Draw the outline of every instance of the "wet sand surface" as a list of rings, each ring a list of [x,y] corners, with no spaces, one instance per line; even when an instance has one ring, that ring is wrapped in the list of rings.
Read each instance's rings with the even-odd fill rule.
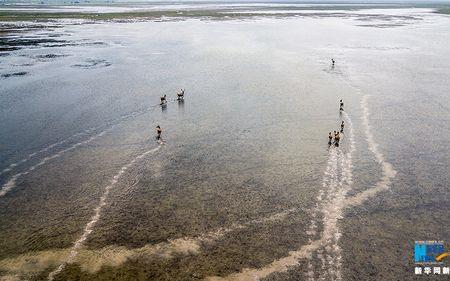
[[[221,21],[190,18],[179,21],[94,22],[9,23],[0,36],[9,47],[0,53],[0,185],[0,280],[318,280],[414,280],[413,247],[414,240],[448,240],[449,161],[450,81],[449,18],[424,9],[356,10],[357,16],[326,16],[226,18]],[[340,146],[327,146],[328,132],[338,130],[342,119],[346,124]],[[155,125],[163,127],[163,143],[155,140]],[[185,102],[174,101],[179,88],[186,88]],[[169,103],[163,107],[158,105],[160,95],[168,94]],[[338,100],[343,98],[346,112],[339,114]],[[329,64],[332,57],[338,62],[334,68]]]

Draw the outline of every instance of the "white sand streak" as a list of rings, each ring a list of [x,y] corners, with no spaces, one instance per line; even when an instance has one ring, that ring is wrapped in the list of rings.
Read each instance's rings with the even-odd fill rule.
[[[346,204],[350,206],[354,206],[359,205],[363,202],[367,200],[371,197],[382,191],[389,189],[393,179],[397,172],[390,163],[385,160],[383,155],[378,149],[378,145],[375,141],[373,136],[371,127],[369,123],[369,118],[370,114],[368,106],[368,100],[369,96],[365,95],[362,99],[361,104],[363,111],[363,119],[362,119],[368,144],[369,150],[375,155],[377,162],[381,165],[382,171],[382,176],[375,186],[356,195],[347,199]]]
[[[334,186],[337,180],[337,150],[332,147],[330,147],[329,151],[327,167],[324,173],[322,184],[322,190],[320,190],[316,200],[316,205],[311,215],[311,220],[309,229],[307,233],[310,237],[307,243],[312,243],[316,239],[318,235],[317,227],[320,212],[322,212],[323,202],[325,198],[325,190],[327,190],[327,194],[329,193],[329,189]],[[314,269],[310,259],[309,258],[307,267],[308,271],[307,276],[309,280],[314,280]],[[318,257],[322,262],[322,271],[326,270],[325,269],[325,261],[322,257],[323,252],[319,249],[317,252]]]
[[[58,151],[54,155],[45,157],[41,162],[31,167],[25,172],[17,173],[10,178],[8,182],[3,185],[0,191],[0,197],[4,196],[8,192],[15,187],[16,181],[18,178],[27,174],[31,171],[42,165],[46,163],[50,160],[59,157],[63,153],[67,152],[76,148],[82,145],[90,142],[99,137],[116,126],[128,119],[136,117],[146,112],[155,107],[159,106],[159,104],[142,109],[132,112],[122,116],[118,119],[112,122],[111,122],[87,129],[79,133],[77,133],[65,139],[52,144],[36,152],[30,154],[24,158],[16,162],[11,164],[6,168],[0,171],[0,176],[5,173],[13,171],[18,166],[27,162],[41,154],[48,152],[54,148],[58,146],[62,145],[79,136],[89,134],[99,129],[106,128],[101,132],[97,135],[91,136],[88,140],[77,143],[73,145],[68,148]]]
[[[35,152],[29,154],[24,158],[16,162],[11,164],[6,168],[1,171],[0,170],[0,175],[11,171],[18,166],[27,162],[41,154],[45,153],[56,147],[64,144],[80,136],[92,133],[95,131],[108,126],[108,124],[102,124],[102,125],[86,129],[81,132],[77,133],[62,140],[49,145]],[[120,122],[124,120],[125,119],[136,116],[135,112],[122,116],[123,117],[119,118]]]
[[[121,265],[130,259],[139,259],[144,258],[148,260],[152,258],[159,259],[169,259],[177,255],[195,255],[201,253],[201,248],[203,244],[213,244],[221,239],[229,233],[250,227],[255,225],[280,221],[299,210],[297,208],[293,208],[264,217],[256,219],[240,224],[234,224],[229,227],[222,227],[195,237],[184,237],[170,240],[156,244],[148,244],[142,247],[131,249],[121,246],[112,245],[99,249],[87,249],[83,247],[79,248],[77,253],[73,259],[73,262],[78,264],[83,271],[94,273],[98,271],[105,266],[115,267]],[[12,276],[18,276],[22,279],[29,279],[37,274],[50,267],[57,267],[64,263],[67,263],[68,257],[73,249],[61,249],[57,250],[49,250],[32,253],[28,253],[12,258],[0,260],[0,269]]]
[[[322,184],[324,191],[320,191],[317,200],[317,204],[315,210],[313,210],[311,225],[308,231],[311,238],[308,243],[297,250],[289,252],[289,255],[280,259],[274,261],[263,268],[255,269],[244,269],[238,273],[232,274],[224,278],[215,276],[206,278],[208,280],[258,280],[266,277],[276,272],[286,272],[290,267],[298,265],[299,260],[306,258],[310,260],[313,252],[317,251],[326,275],[319,276],[322,280],[342,280],[341,271],[341,251],[339,247],[339,241],[341,233],[338,227],[338,220],[342,218],[342,214],[345,207],[345,197],[352,184],[352,155],[355,150],[355,144],[353,132],[353,124],[348,114],[344,113],[343,114],[347,124],[347,135],[349,149],[347,153],[343,153],[339,148],[331,147],[329,157]],[[319,212],[322,212],[324,228],[321,237],[316,239],[317,231],[317,218]],[[309,280],[314,280],[314,272],[312,264],[309,264],[307,268],[307,276]],[[323,195],[326,191],[326,197]]]
[[[26,171],[18,173],[12,176],[2,187],[0,191],[0,197],[2,197],[14,188],[16,187],[16,183],[17,179],[28,174],[37,168],[43,165],[52,160],[61,156],[65,153],[75,149],[80,146],[87,144],[104,135],[107,131],[111,130],[114,126],[113,126],[83,141],[76,143],[69,147],[61,150],[51,156],[44,157],[41,161],[27,169]]]
[[[345,196],[351,188],[353,173],[352,155],[355,150],[355,145],[352,120],[347,113],[343,112],[343,116],[347,125],[345,135],[348,146],[348,150],[345,154],[339,147],[335,149],[335,153],[331,155],[330,159],[334,166],[332,170],[334,174],[331,175],[325,174],[324,183],[327,177],[331,177],[327,181],[329,184],[322,187],[327,191],[327,201],[323,203],[320,207],[323,214],[323,225],[324,229],[322,234],[323,244],[317,251],[317,258],[321,264],[321,268],[317,275],[319,275],[319,280],[342,280],[341,271],[341,250],[339,244],[341,234],[338,223],[342,216],[343,211],[345,208]],[[314,269],[310,259],[308,262],[308,272],[307,276],[309,280],[315,280]]]
[[[337,226],[337,222],[342,216],[343,210],[348,207],[360,205],[379,192],[389,189],[396,172],[392,165],[385,160],[383,155],[378,149],[378,145],[375,141],[371,131],[369,120],[370,115],[367,102],[369,96],[365,95],[360,103],[363,110],[363,124],[365,129],[365,133],[370,151],[375,155],[377,162],[382,166],[382,175],[380,180],[375,186],[352,197],[346,198],[346,195],[352,184],[352,153],[355,149],[355,142],[353,138],[353,130],[351,120],[345,112],[343,117],[347,119],[347,127],[349,132],[350,148],[341,162],[342,172],[341,182],[342,186],[339,191],[335,196],[334,200],[328,202],[324,209],[324,230],[320,239],[315,240],[295,251],[290,252],[288,256],[274,261],[265,267],[258,269],[244,269],[239,273],[232,274],[224,278],[216,277],[211,277],[206,279],[213,280],[258,280],[276,272],[283,272],[288,271],[289,267],[297,265],[300,259],[305,258],[311,258],[311,254],[325,246],[325,250],[333,250],[334,254],[330,260],[332,267],[327,269],[327,279],[332,280],[342,280],[341,270],[341,250],[338,245],[341,234]],[[310,270],[313,266],[310,266],[308,272],[308,278],[314,280],[314,272]],[[333,176],[329,179],[323,180],[332,188]],[[325,173],[325,177],[329,176],[335,168],[331,167],[331,173],[328,167]],[[330,238],[333,238],[333,244],[329,245]],[[332,153],[330,158],[334,157]],[[322,275],[321,279],[325,279]]]
[[[317,228],[317,217],[320,213],[324,213],[324,200],[331,196],[336,188],[336,186],[338,179],[338,150],[331,146],[328,164],[322,183],[322,189],[319,193],[317,200],[317,204],[315,209],[313,212],[310,228],[311,230]],[[326,266],[326,261],[323,255],[323,250],[318,248],[317,255],[318,258],[321,262],[321,272],[325,272]],[[309,280],[314,280],[314,271],[313,266],[309,258],[308,267],[308,271],[307,276]],[[309,243],[313,242],[313,239],[317,239],[318,232],[313,230],[313,237],[310,236]],[[323,199],[323,195],[326,190],[326,197]]]
[[[308,260],[307,273],[307,277],[310,281],[315,280],[315,275],[319,275],[319,280],[342,280],[341,273],[341,250],[339,246],[339,240],[341,236],[337,223],[341,217],[344,206],[344,198],[352,184],[352,171],[353,167],[352,160],[352,155],[355,149],[355,145],[352,120],[345,111],[343,114],[347,126],[346,133],[349,150],[345,155],[340,149],[331,149],[327,168],[324,177],[322,185],[323,189],[327,191],[328,201],[324,206],[323,199],[323,191],[319,192],[316,208],[313,212],[312,221],[310,226],[310,230],[315,229],[317,222],[313,221],[317,218],[316,212],[323,212],[324,230],[322,237],[325,245],[317,250],[317,258],[321,265],[319,273],[315,274],[311,259]],[[317,232],[313,231],[309,233],[316,239]],[[339,175],[340,171],[340,178],[338,181]]]
[[[327,280],[342,280],[341,269],[342,262],[341,249],[339,245],[339,240],[342,235],[337,222],[342,218],[343,212],[346,207],[345,198],[353,183],[353,166],[352,155],[355,150],[355,145],[352,120],[347,113],[343,112],[343,116],[347,125],[346,135],[349,149],[346,153],[339,151],[340,160],[339,158],[340,170],[340,179],[334,194],[334,198],[328,202],[333,206],[325,207],[324,210],[332,210],[332,214],[324,216],[324,231],[323,236],[327,244],[325,248],[328,254],[326,258],[328,263],[327,274]]]
[[[93,129],[88,129],[81,132],[73,135],[63,140],[59,141],[39,150],[39,151],[28,154],[26,157],[16,162],[11,164],[6,168],[1,171],[0,170],[0,175],[11,171],[18,166],[27,162],[33,158],[41,154],[49,151],[53,148],[57,146],[61,145],[77,137],[82,135],[87,134],[93,131]]]
[[[93,228],[100,218],[102,208],[105,206],[110,190],[115,186],[122,175],[134,164],[139,160],[151,153],[155,152],[161,148],[161,144],[157,147],[152,149],[145,152],[141,154],[135,158],[130,162],[121,168],[119,172],[115,175],[108,186],[106,186],[104,192],[100,198],[99,204],[94,210],[94,214],[91,219],[86,225],[83,232],[82,236],[76,241],[71,249],[66,261],[61,264],[56,270],[50,273],[48,279],[51,280],[59,273],[62,271],[67,263],[71,263],[77,255],[79,250],[83,245],[85,241],[93,230]]]
[[[283,272],[288,271],[289,267],[297,265],[299,260],[305,258],[309,258],[312,252],[318,249],[322,244],[324,240],[320,239],[312,242],[306,245],[295,251],[291,251],[288,256],[274,261],[268,265],[260,269],[245,269],[239,273],[232,274],[224,278],[218,277],[211,277],[205,278],[208,280],[237,280],[258,280],[266,277],[276,272]]]

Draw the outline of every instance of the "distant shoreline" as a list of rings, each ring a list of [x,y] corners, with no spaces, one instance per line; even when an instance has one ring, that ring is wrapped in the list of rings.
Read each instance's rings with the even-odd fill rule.
[[[129,4],[123,3],[119,4],[105,5],[96,4],[64,5],[0,5],[0,22],[25,21],[49,21],[61,19],[79,19],[99,21],[120,20],[166,20],[194,18],[209,19],[233,19],[261,17],[287,17],[317,15],[336,15],[343,14],[349,11],[359,11],[373,9],[402,9],[423,8],[434,9],[433,13],[450,14],[450,4],[410,4],[406,3],[352,4],[337,3],[326,5],[322,3],[315,5],[304,3],[274,3],[266,2],[242,3],[234,2],[230,4],[222,3],[217,6],[206,4],[210,2],[188,5],[176,4],[167,2],[163,3],[154,3]]]

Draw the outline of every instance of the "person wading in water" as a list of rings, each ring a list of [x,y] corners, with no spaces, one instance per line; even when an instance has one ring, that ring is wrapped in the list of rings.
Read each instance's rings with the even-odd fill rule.
[[[334,139],[335,140],[334,144],[336,145],[334,146],[339,146],[340,138],[340,134],[341,133],[337,132]]]
[[[181,89],[180,93],[177,93],[177,100],[179,101],[184,100],[184,96],[185,90],[183,89]]]
[[[160,101],[161,101],[160,105],[163,105],[167,103],[166,96],[165,94],[164,96],[160,97]]]
[[[161,139],[162,130],[160,126],[158,124],[156,127],[157,138],[158,140]]]

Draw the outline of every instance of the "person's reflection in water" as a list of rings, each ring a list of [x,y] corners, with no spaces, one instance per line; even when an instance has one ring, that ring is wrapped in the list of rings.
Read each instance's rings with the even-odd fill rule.
[[[161,108],[162,112],[166,112],[167,110],[167,104],[163,104],[162,106],[161,104]]]
[[[184,111],[184,99],[180,99],[179,101],[178,99],[178,106],[180,110]]]
[[[178,114],[184,114],[184,99],[180,99],[182,100],[178,100]]]

